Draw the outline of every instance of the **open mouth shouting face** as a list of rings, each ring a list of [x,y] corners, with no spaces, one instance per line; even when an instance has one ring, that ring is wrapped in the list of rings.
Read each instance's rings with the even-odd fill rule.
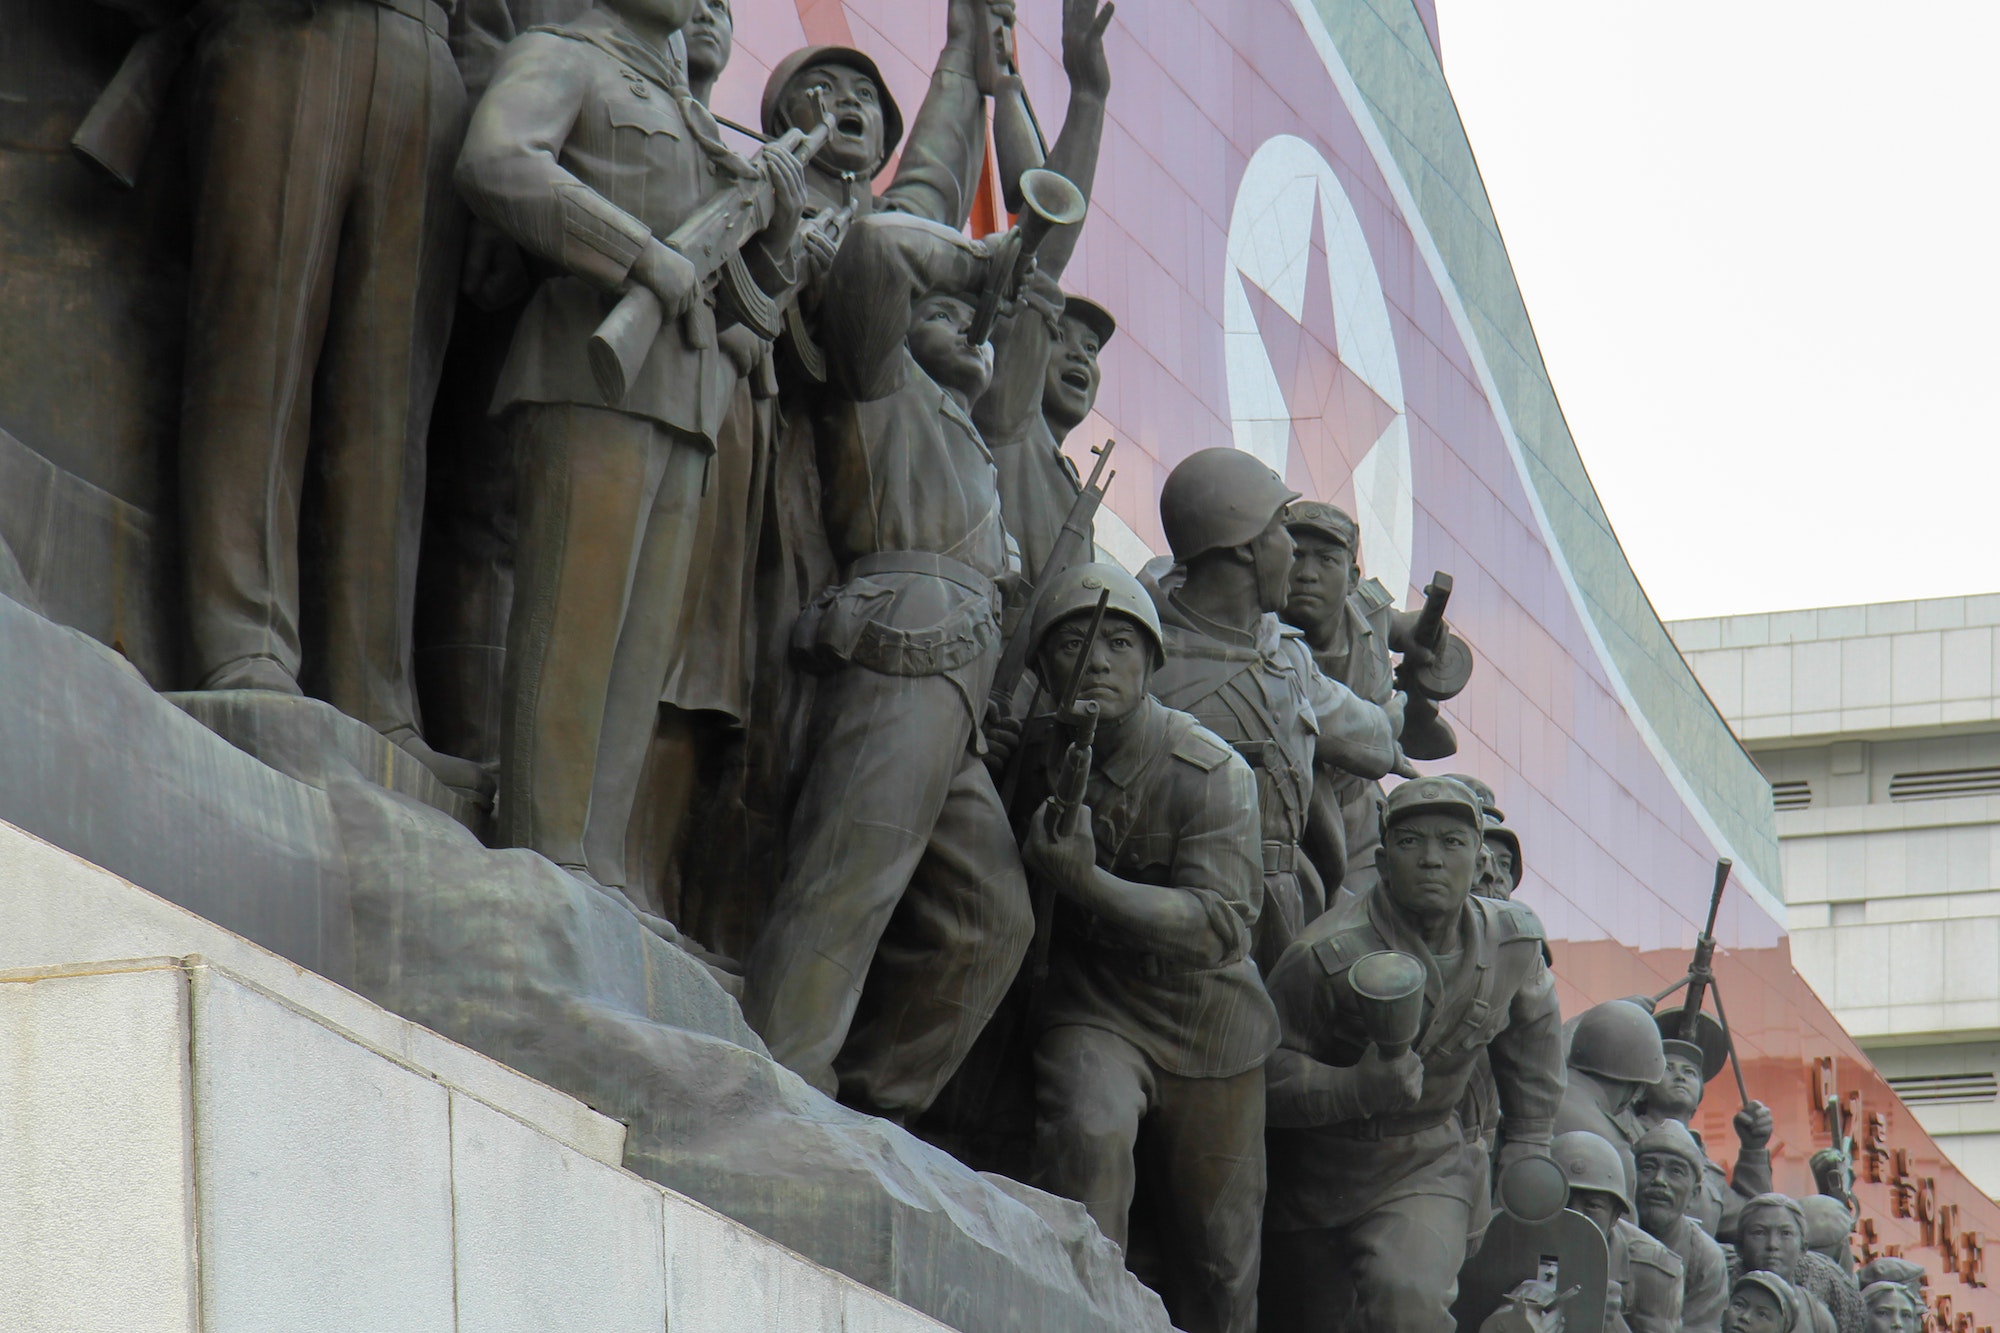
[[[820,122],[822,104],[834,122],[827,142],[815,159],[815,164],[836,172],[854,172],[865,178],[872,176],[882,163],[884,125],[880,89],[866,73],[841,64],[826,63],[809,66],[791,81],[783,100],[787,120],[793,125],[809,129]]]
[[[1051,348],[1047,366],[1042,406],[1044,414],[1058,438],[1066,435],[1087,416],[1093,406],[1100,379],[1098,360],[1101,340],[1096,332],[1075,318],[1065,317],[1060,321],[1061,337]]]

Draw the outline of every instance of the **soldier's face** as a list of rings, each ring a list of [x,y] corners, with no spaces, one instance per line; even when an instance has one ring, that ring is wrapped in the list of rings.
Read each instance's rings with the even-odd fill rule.
[[[1867,1299],[1868,1318],[1867,1333],[1920,1333],[1922,1324],[1914,1299],[1905,1290],[1876,1292]]]
[[[1486,845],[1493,858],[1497,871],[1507,882],[1510,889],[1514,881],[1514,859],[1512,851],[1508,845],[1496,840],[1488,840]]]
[[[1569,1199],[1569,1207],[1583,1214],[1608,1238],[1623,1210],[1622,1205],[1616,1197],[1606,1192],[1594,1190],[1572,1190]]]
[[[1081,656],[1085,664],[1077,699],[1097,704],[1101,721],[1115,721],[1130,715],[1146,698],[1152,660],[1151,641],[1146,631],[1126,616],[1108,611],[1087,657],[1083,656],[1091,613],[1082,611],[1061,621],[1044,636],[1042,650],[1044,687],[1054,692],[1066,686]]]
[[[692,16],[683,31],[690,80],[695,83],[712,83],[727,65],[733,46],[733,20],[729,0],[699,0]]]
[[[1653,1152],[1640,1155],[1637,1160],[1638,1195],[1636,1199],[1642,1227],[1653,1234],[1672,1225],[1674,1220],[1686,1214],[1696,1183],[1694,1171],[1686,1160],[1672,1153]]]
[[[1087,416],[1093,406],[1100,380],[1098,361],[1100,342],[1097,333],[1076,319],[1066,317],[1060,320],[1060,337],[1051,348],[1046,368],[1042,410],[1057,438],[1065,436]]]
[[[1732,1295],[1721,1324],[1724,1333],[1786,1333],[1783,1311],[1771,1294],[1760,1287],[1747,1285],[1741,1287]]]
[[[1352,585],[1353,557],[1344,545],[1321,533],[1300,528],[1292,532],[1295,548],[1284,619],[1307,633],[1309,639],[1321,636],[1339,621]]]
[[[1803,1255],[1804,1247],[1803,1234],[1796,1221],[1787,1211],[1776,1207],[1766,1206],[1744,1213],[1739,1220],[1738,1241],[1746,1271],[1765,1270],[1790,1279]]]
[[[790,81],[780,101],[788,123],[808,131],[819,123],[822,115],[814,100],[817,93],[835,122],[827,142],[814,159],[814,163],[835,173],[854,172],[870,177],[884,159],[883,140],[884,126],[879,87],[866,74],[838,63],[808,66]]]
[[[1667,1073],[1664,1079],[1647,1090],[1644,1099],[1648,1109],[1685,1123],[1699,1106],[1704,1089],[1701,1067],[1686,1057],[1670,1053],[1665,1058]]]
[[[969,400],[978,397],[984,390],[992,372],[992,354],[990,344],[971,345],[966,336],[975,314],[974,306],[959,297],[938,293],[925,297],[917,305],[906,345],[919,366],[940,385],[963,392]]]
[[[1420,917],[1456,913],[1470,894],[1481,846],[1478,833],[1462,820],[1448,814],[1421,812],[1403,817],[1386,830],[1382,847],[1378,851],[1378,867],[1393,901],[1406,912]]]

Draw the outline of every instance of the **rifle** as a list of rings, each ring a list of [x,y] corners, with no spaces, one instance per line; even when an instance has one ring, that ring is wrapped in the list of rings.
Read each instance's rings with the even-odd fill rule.
[[[663,241],[692,264],[702,285],[714,280],[720,313],[751,328],[760,337],[774,341],[783,327],[783,307],[758,286],[741,257],[741,246],[768,224],[776,207],[773,187],[761,176],[737,182],[706,202]],[[635,280],[589,339],[588,356],[594,381],[607,406],[620,404],[643,366],[665,317],[657,294]],[[820,124],[808,133],[795,128],[766,145],[765,151],[787,151],[802,164],[809,162],[830,136],[832,119],[824,113]],[[695,324],[690,310],[686,326],[693,344]]]
[[[1081,224],[1087,212],[1087,201],[1075,185],[1058,173],[1039,168],[1022,172],[1020,186],[1024,208],[1019,223],[997,243],[972,325],[965,336],[974,347],[988,340],[1003,306],[1017,301],[1022,286],[1034,270],[1036,253],[1054,226]]]
[[[1032,647],[1030,628],[1043,590],[1054,577],[1077,562],[1079,556],[1089,545],[1095,515],[1116,472],[1105,473],[1115,445],[1115,439],[1110,439],[1092,450],[1096,462],[1073,503],[1040,571],[1040,583],[1032,589],[1013,632],[1003,651],[990,695],[1008,709],[1025,670]]]
[[[1712,965],[1716,944],[1714,933],[1720,905],[1733,864],[1729,858],[1720,858],[1716,866],[1714,884],[1705,925],[1698,937],[1686,976],[1655,998],[1655,1004],[1682,987],[1686,986],[1679,1031],[1680,1039],[1699,1045],[1699,1025],[1702,1006],[1706,995],[1712,993],[1730,1064],[1737,1083],[1742,1104],[1747,1107],[1751,1104]]]
[[[1435,570],[1431,583],[1426,586],[1424,603],[1410,634],[1411,641],[1427,658],[1420,663],[1413,663],[1407,653],[1394,669],[1396,689],[1437,701],[1448,700],[1466,688],[1474,664],[1470,647],[1444,625],[1444,613],[1454,587],[1451,575]]]
[[[1071,729],[1072,738],[1065,752],[1046,815],[1048,835],[1064,836],[1075,832],[1084,800],[1093,759],[1093,749],[1099,709],[1095,702],[1077,699],[1105,615],[1109,594],[1108,588],[1099,594],[1083,642],[1054,714],[1057,724]],[[1053,885],[1038,885],[1035,909],[1036,927],[1030,954],[1028,977],[1031,986],[1039,986],[1047,975],[1055,904]]]

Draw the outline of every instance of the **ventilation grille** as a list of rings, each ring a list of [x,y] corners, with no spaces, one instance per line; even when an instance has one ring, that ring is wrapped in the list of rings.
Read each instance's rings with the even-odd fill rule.
[[[1975,1104],[1993,1102],[2000,1096],[2000,1079],[1992,1072],[1912,1076],[1887,1079],[1889,1085],[1907,1105]]]
[[[1810,805],[1812,795],[1809,783],[1804,780],[1790,780],[1771,783],[1775,807],[1779,811],[1801,810]]]
[[[1889,792],[1891,801],[1918,801],[1956,797],[2000,794],[2000,766],[1896,774],[1891,778]]]

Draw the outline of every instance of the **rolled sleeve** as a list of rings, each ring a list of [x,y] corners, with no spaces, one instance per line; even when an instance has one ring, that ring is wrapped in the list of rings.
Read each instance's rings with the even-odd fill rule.
[[[1263,875],[1255,778],[1248,766],[1233,754],[1203,782],[1197,799],[1188,805],[1170,876],[1175,887],[1193,894],[1204,909],[1211,938],[1190,952],[1206,955],[1215,966],[1227,964],[1247,956],[1254,927],[1262,909]]]

